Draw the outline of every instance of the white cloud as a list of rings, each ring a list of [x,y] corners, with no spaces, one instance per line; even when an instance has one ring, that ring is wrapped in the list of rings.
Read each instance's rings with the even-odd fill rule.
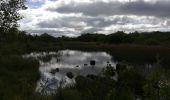
[[[77,36],[85,32],[91,32],[108,34],[117,31],[121,31],[121,30],[129,32],[134,31],[170,31],[170,18],[169,20],[170,13],[168,12],[170,7],[169,8],[170,1],[166,0],[110,0],[44,0],[42,5],[37,8],[32,8],[30,7],[26,10],[19,11],[25,18],[19,21],[21,30],[24,30],[33,34],[41,34],[45,32],[51,34],[55,36],[60,36],[64,35],[71,36]],[[43,2],[40,0],[32,0],[32,2]],[[156,5],[159,8],[155,8]],[[156,12],[150,12],[154,10]]]
[[[29,1],[34,3],[35,2],[40,2],[44,0],[29,0]]]

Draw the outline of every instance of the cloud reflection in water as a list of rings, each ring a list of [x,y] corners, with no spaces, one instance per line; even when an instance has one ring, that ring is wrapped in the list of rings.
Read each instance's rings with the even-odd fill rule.
[[[75,83],[75,78],[77,75],[81,75],[85,76],[89,74],[93,74],[96,75],[100,74],[101,70],[106,66],[108,62],[113,66],[115,66],[116,63],[113,61],[111,56],[105,52],[86,52],[71,50],[61,50],[63,51],[55,52],[47,52],[33,53],[26,55],[23,56],[26,57],[31,57],[35,58],[40,61],[40,66],[39,71],[40,69],[41,76],[40,80],[37,82],[37,86],[36,91],[39,92],[48,94],[56,92],[58,87],[62,84],[60,83],[63,82],[62,85],[63,87],[67,85],[70,85]],[[38,58],[42,57],[44,57],[48,56],[51,55],[51,59],[47,62],[41,61],[43,60]],[[69,72],[72,72],[74,76],[72,79],[70,79],[65,75]],[[96,63],[95,66],[91,66],[90,63],[91,60],[97,61],[94,63]],[[58,72],[56,72],[52,73],[53,70],[57,69],[58,67]]]

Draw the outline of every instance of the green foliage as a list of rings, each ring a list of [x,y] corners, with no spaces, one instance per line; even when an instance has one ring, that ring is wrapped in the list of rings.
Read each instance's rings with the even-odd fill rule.
[[[18,56],[7,55],[2,57],[0,57],[0,89],[1,87],[0,96],[1,94],[0,99],[3,100],[30,100],[28,99],[32,96],[35,89],[36,84],[35,84],[37,80],[39,77],[38,71],[39,63],[36,61],[32,59],[24,59]]]
[[[80,94],[76,89],[72,89],[66,88],[68,89],[63,89],[62,92],[61,96],[62,94],[62,99],[65,100],[81,100]],[[56,96],[56,98],[57,98],[57,97]]]
[[[16,29],[18,25],[17,22],[19,20],[22,18],[19,13],[18,11],[21,9],[26,9],[25,5],[24,4],[25,1],[23,0],[1,0],[0,3],[0,32],[6,32],[10,30],[11,29]]]
[[[119,31],[116,33],[108,35],[108,37],[109,43],[113,43],[118,44],[123,43],[126,38],[127,34],[123,33],[125,32]],[[127,40],[128,40],[128,39],[127,38]],[[126,40],[126,42],[127,42],[127,41]]]
[[[160,45],[159,41],[155,39],[151,39],[153,38],[149,39],[145,41],[147,45]]]
[[[49,42],[54,42],[56,40],[55,37],[52,36],[46,33],[43,34],[38,37],[39,42],[40,41]]]
[[[76,39],[75,37],[75,40],[87,42],[93,42],[91,41],[100,42],[105,42],[105,37],[107,37],[103,34],[92,34],[88,33],[86,34],[82,34],[82,35],[77,37]],[[72,40],[74,40],[73,38]]]
[[[163,99],[164,100],[168,100],[169,98],[170,92],[166,90],[169,89],[170,89],[169,84],[167,82],[169,81],[167,76],[169,75],[165,75],[165,71],[162,68],[159,61],[158,60],[158,64],[157,62],[153,67],[152,71],[151,72],[146,78],[147,80],[143,88],[144,88],[144,91],[146,95],[146,99],[147,98],[150,100],[159,100]]]
[[[111,77],[115,75],[116,73],[115,69],[111,66],[107,65],[109,66],[105,66],[107,67],[103,69],[102,74],[106,77]]]
[[[75,86],[76,88],[80,93],[81,97],[84,97],[80,99],[83,100],[105,100],[106,96],[110,94],[107,94],[114,89],[115,81],[109,78],[102,77],[96,76],[97,77],[92,79],[88,77],[77,76],[79,77],[76,77],[76,82]]]
[[[146,32],[140,33],[136,32],[130,33],[129,34],[125,33],[122,31],[118,31],[118,32],[107,35],[101,34],[88,33],[80,35],[80,36],[74,38],[70,37],[59,38],[60,40],[67,41],[73,41],[90,42],[105,43],[114,44],[130,44],[151,45],[166,45],[170,43],[170,36],[169,32]]]
[[[117,86],[118,90],[123,91],[129,90],[130,91],[134,94],[137,95],[143,95],[143,91],[142,87],[145,81],[145,77],[137,70],[131,69],[125,69],[127,70],[123,70],[123,72],[119,73],[119,75],[117,84],[116,88]]]
[[[110,99],[113,100],[135,100],[135,98],[132,92],[128,89],[127,89],[123,91],[117,91],[116,93],[116,97],[115,95],[114,99]]]

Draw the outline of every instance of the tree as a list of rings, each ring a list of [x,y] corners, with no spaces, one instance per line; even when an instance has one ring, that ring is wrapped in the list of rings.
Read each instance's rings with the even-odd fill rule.
[[[43,34],[39,36],[39,40],[41,41],[48,42],[53,42],[57,39],[56,38],[46,33],[43,33]]]
[[[128,35],[126,34],[122,31],[118,31],[118,32],[108,35],[109,44],[110,43],[119,44],[124,42],[124,38]]]
[[[21,19],[22,19],[22,17],[19,13],[18,11],[22,9],[26,9],[26,8],[25,4],[24,6],[25,0],[1,0],[0,3],[0,31],[2,32],[6,32],[10,30],[11,29],[15,29],[19,26],[18,25],[17,21]]]

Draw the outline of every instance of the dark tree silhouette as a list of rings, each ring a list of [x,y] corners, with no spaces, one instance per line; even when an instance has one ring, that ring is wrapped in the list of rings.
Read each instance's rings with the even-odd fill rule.
[[[3,32],[9,31],[11,29],[15,29],[19,26],[18,25],[17,21],[21,19],[22,19],[22,17],[19,13],[18,11],[22,9],[26,9],[26,8],[25,4],[24,6],[25,0],[0,0],[0,31]]]

